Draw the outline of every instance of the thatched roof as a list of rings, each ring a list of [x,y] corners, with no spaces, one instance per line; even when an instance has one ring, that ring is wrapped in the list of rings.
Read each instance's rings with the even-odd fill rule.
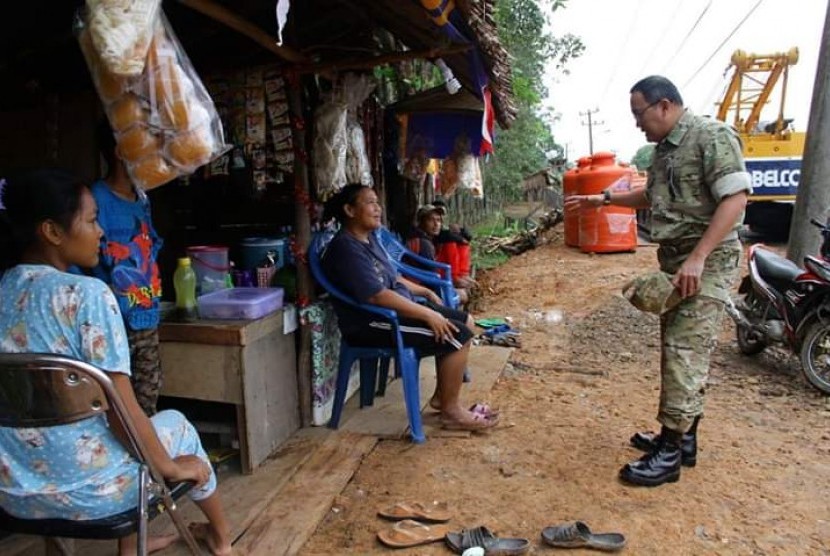
[[[430,51],[442,57],[465,87],[473,90],[473,78],[466,55],[440,31],[418,0],[293,0],[289,17],[289,24],[284,34],[286,50],[315,65],[332,64],[387,55],[402,45],[412,51]],[[50,3],[47,10],[40,2],[17,2],[14,15],[0,21],[0,99],[0,109],[33,101],[35,97],[52,92],[90,88],[91,84],[71,31],[74,11],[83,4],[83,0],[63,0]],[[276,56],[249,38],[182,4],[193,4],[197,1],[180,0],[181,3],[165,2],[163,7],[177,34],[197,69],[217,65],[234,66],[273,62]],[[482,53],[489,76],[497,119],[503,127],[509,126],[516,113],[512,92],[509,56],[499,43],[493,18],[493,0],[456,0],[457,8],[473,31],[475,45]],[[209,3],[237,14],[269,34],[275,35],[274,0],[215,0]],[[385,31],[399,40],[392,44],[378,39],[380,31]],[[283,60],[286,65],[296,63]]]

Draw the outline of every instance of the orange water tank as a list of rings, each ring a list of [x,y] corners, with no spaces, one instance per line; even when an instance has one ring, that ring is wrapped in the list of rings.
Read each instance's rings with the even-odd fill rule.
[[[579,246],[582,251],[588,253],[602,253],[635,251],[637,246],[636,211],[631,208],[615,206],[603,206],[601,207],[584,207],[580,210],[579,221]],[[590,167],[579,172],[577,180],[579,194],[587,195],[598,194],[609,188],[616,192],[630,191],[632,168],[615,163],[615,154],[608,152],[600,152],[593,155]]]
[[[591,162],[591,156],[582,157],[577,160],[577,166],[565,172],[563,179],[563,194],[565,198],[571,195],[578,194],[578,177],[579,173],[590,166]],[[567,246],[574,247],[579,247],[579,207],[572,210],[566,210],[564,214],[564,241]]]

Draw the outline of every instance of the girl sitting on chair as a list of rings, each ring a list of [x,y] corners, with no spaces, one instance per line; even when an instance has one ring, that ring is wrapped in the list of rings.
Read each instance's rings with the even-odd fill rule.
[[[381,306],[397,311],[404,345],[417,349],[421,355],[435,355],[437,365],[437,388],[429,405],[441,412],[442,423],[445,428],[472,431],[488,429],[498,424],[498,414],[484,404],[477,404],[468,410],[460,404],[460,391],[471,344],[473,321],[467,313],[442,306],[440,299],[433,291],[399,276],[373,234],[381,225],[381,207],[373,189],[359,184],[349,184],[328,200],[325,217],[338,219],[342,228],[331,240],[322,258],[323,270],[333,285],[358,302]],[[356,346],[383,347],[392,345],[394,338],[388,322],[335,300],[335,307],[341,332],[349,343]],[[412,296],[423,296],[428,300],[425,304],[415,303]]]
[[[62,171],[38,170],[7,181],[0,202],[0,299],[0,352],[54,353],[73,357],[99,367],[108,374],[122,398],[155,467],[170,482],[191,481],[197,484],[189,494],[210,522],[191,525],[194,536],[206,542],[214,555],[232,554],[230,531],[216,490],[216,479],[194,427],[177,411],[162,411],[149,420],[138,404],[130,382],[129,348],[117,301],[105,283],[93,278],[67,273],[69,266],[92,267],[97,264],[102,231],[97,222],[97,207],[88,187]],[[24,430],[0,427],[0,505],[8,513],[21,518],[89,520],[102,518],[135,508],[138,504],[138,463],[110,428],[105,415],[65,425]],[[136,554],[136,535],[119,539],[120,555]],[[150,538],[148,550],[158,550],[176,541],[176,535]]]

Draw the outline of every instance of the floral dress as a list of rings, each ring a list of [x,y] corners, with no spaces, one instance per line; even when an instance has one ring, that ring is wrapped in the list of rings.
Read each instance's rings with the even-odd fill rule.
[[[0,427],[0,505],[7,513],[26,518],[96,519],[125,511],[137,505],[138,464],[109,429],[105,414],[71,424],[48,427],[19,429]],[[46,265],[19,265],[7,271],[0,280],[0,352],[46,352],[70,356],[90,363],[110,373],[130,374],[129,352],[123,323],[116,300],[107,285],[97,279],[65,273]],[[152,422],[161,441],[172,457],[185,454],[194,454],[208,461],[196,432],[183,415],[175,411],[164,411],[153,417]],[[209,496],[216,488],[215,476],[212,472],[209,482],[192,492],[192,498],[198,500]]]

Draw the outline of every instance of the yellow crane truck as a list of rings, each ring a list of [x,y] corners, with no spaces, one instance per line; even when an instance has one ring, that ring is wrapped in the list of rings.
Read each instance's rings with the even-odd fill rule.
[[[745,220],[751,230],[782,238],[788,234],[793,206],[800,180],[802,158],[806,133],[792,130],[792,120],[785,117],[784,111],[789,67],[796,64],[799,56],[798,49],[794,47],[785,53],[757,54],[736,50],[726,71],[734,70],[716,115],[719,120],[731,123],[737,130],[742,140],[746,166],[752,177],[753,190]],[[777,118],[770,121],[761,121],[761,111],[770,101],[775,89],[780,84]]]

